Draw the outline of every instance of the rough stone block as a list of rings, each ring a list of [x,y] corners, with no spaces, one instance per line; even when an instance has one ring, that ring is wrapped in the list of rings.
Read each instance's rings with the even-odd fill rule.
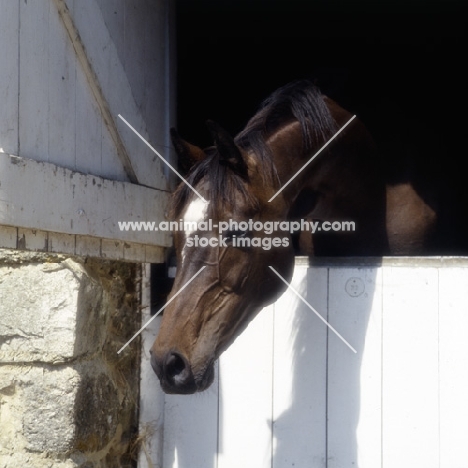
[[[83,346],[83,340],[95,349],[97,343],[91,344],[85,331],[78,328],[85,326],[81,316],[81,311],[92,311],[93,315],[98,315],[102,307],[102,291],[96,281],[89,276],[80,264],[69,260],[58,263],[46,263],[19,265],[6,265],[0,268],[0,362],[63,362],[71,359],[84,352],[90,352],[90,349]],[[96,327],[92,327],[90,335],[95,335]]]
[[[20,253],[0,250],[0,468],[26,467],[41,468],[98,468],[131,467],[137,426],[138,377],[139,347],[136,339],[128,351],[119,355],[117,351],[134,333],[140,326],[136,284],[136,266],[128,263],[105,261],[87,261],[44,254]]]
[[[60,369],[48,369],[40,367],[9,366],[0,367],[0,424],[3,429],[0,433],[0,444],[5,450],[17,452],[23,450],[30,452],[52,452],[57,453],[66,452],[73,448],[75,436],[74,413],[77,388],[80,381],[80,377],[77,371],[68,367]]]

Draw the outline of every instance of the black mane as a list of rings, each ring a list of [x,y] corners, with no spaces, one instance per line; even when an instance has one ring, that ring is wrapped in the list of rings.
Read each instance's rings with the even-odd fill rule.
[[[266,143],[268,138],[284,124],[297,120],[302,128],[304,152],[307,153],[323,144],[336,130],[336,124],[329,111],[318,88],[308,80],[300,80],[288,84],[280,88],[270,95],[262,104],[259,110],[250,120],[243,131],[236,136],[235,143],[241,148],[251,152],[260,160],[266,182],[273,183],[277,182],[277,175],[269,148]],[[204,150],[208,157],[194,166],[186,179],[190,185],[195,186],[203,179],[209,181],[205,197],[217,202],[209,204],[211,210],[222,209],[223,205],[234,206],[241,196],[254,208],[258,203],[247,190],[242,179],[224,165],[220,164],[217,152],[213,146]],[[170,210],[173,218],[177,218],[190,198],[193,194],[192,190],[186,184],[182,183],[173,195]]]
[[[244,149],[251,149],[258,153],[264,153],[266,139],[280,127],[290,121],[297,120],[301,126],[303,135],[304,151],[308,152],[317,146],[324,143],[336,129],[336,124],[330,113],[319,88],[309,81],[305,80],[299,80],[288,84],[280,88],[270,95],[262,104],[259,111],[252,117],[245,128],[235,139],[237,144]]]

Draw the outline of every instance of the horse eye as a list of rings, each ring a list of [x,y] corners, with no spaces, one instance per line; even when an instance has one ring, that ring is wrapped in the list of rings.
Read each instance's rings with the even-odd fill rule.
[[[246,230],[242,230],[238,229],[240,230],[231,230],[227,231],[224,237],[228,240],[232,240],[234,237],[241,238],[246,237],[248,231]]]

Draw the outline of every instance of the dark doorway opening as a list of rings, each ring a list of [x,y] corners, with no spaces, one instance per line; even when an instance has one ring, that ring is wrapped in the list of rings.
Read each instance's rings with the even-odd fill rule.
[[[384,2],[330,0],[177,0],[178,127],[181,134],[192,141],[207,145],[211,143],[205,125],[206,118],[216,120],[233,133],[237,133],[255,111],[260,102],[279,86],[297,78],[312,78],[324,92],[363,120],[377,138],[388,140],[387,144],[396,147],[422,137],[433,143],[435,138],[448,147],[456,149],[457,133],[463,129],[462,113],[466,99],[466,73],[463,66],[465,25],[462,2],[452,0]]]
[[[363,1],[320,0],[177,0],[177,59],[178,131],[184,138],[200,146],[212,145],[205,123],[208,118],[217,121],[234,135],[240,131],[264,98],[277,88],[295,79],[307,78],[315,81],[325,93],[363,121],[377,142],[390,179],[395,182],[410,177],[429,203],[433,187],[444,194],[444,203],[449,207],[461,198],[468,201],[464,172],[465,142],[466,71],[464,66],[465,44],[465,18],[460,0]],[[468,229],[460,214],[449,210],[447,215],[454,218],[453,228],[464,232]]]

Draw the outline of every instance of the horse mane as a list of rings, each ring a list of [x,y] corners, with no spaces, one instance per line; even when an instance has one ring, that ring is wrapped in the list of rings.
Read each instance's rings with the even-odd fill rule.
[[[273,156],[267,143],[268,138],[281,127],[295,120],[299,122],[302,131],[303,149],[305,154],[322,145],[337,129],[336,123],[331,115],[320,91],[313,83],[307,80],[296,80],[274,91],[261,105],[259,110],[248,122],[245,128],[234,139],[235,143],[244,150],[252,152],[259,162],[263,169],[263,175],[266,183],[278,183],[278,176],[273,161]],[[204,150],[207,155],[205,159],[194,166],[186,179],[189,184],[194,186],[205,178],[210,201],[216,199],[216,203],[210,203],[210,210],[222,209],[226,204],[231,207],[239,202],[239,196],[243,197],[253,209],[257,206],[258,202],[247,190],[240,176],[233,173],[226,165],[220,164],[217,152],[213,146]],[[180,184],[172,198],[170,208],[171,217],[176,218],[180,216],[181,212],[192,194],[191,188],[184,184]]]
[[[268,137],[282,126],[294,120],[298,121],[301,126],[303,139],[304,152],[308,152],[325,142],[337,129],[337,125],[330,113],[328,108],[318,87],[308,80],[296,80],[274,91],[262,104],[259,110],[250,120],[243,131],[238,134],[235,141],[241,148],[254,151],[254,153],[266,156],[265,152],[268,148],[265,144]]]

